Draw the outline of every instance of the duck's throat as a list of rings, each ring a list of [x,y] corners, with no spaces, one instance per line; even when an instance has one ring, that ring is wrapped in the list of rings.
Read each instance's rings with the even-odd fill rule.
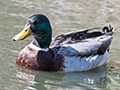
[[[47,39],[36,39],[38,43],[40,48],[48,48],[50,44],[51,40]]]
[[[36,39],[34,37],[33,40],[31,43],[36,46],[40,48],[40,46]]]
[[[41,38],[37,38],[39,37],[33,39],[33,44],[34,44],[39,47],[42,48],[49,48],[49,46],[51,42],[51,36],[47,37]]]
[[[34,37],[33,40],[29,45],[30,47],[36,50],[38,50],[45,51],[45,52],[49,51],[49,48],[41,48],[38,43],[36,39]]]

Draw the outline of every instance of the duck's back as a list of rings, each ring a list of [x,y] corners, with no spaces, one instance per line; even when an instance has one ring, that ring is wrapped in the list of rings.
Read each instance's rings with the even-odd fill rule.
[[[88,30],[87,30],[76,32],[65,34],[59,35],[54,38],[53,39],[52,43],[51,44],[51,48],[52,46],[56,46],[60,47],[59,51],[56,53],[62,55],[64,58],[64,64],[65,68],[62,70],[67,71],[85,71],[90,69],[95,68],[102,65],[107,61],[109,54],[108,50],[112,40],[113,36],[113,31],[110,29],[111,30],[105,33],[99,32],[93,32],[87,33]],[[77,38],[80,37],[82,38]]]
[[[110,26],[111,27],[104,27],[100,32],[99,28],[100,30],[100,27],[97,27],[83,30],[71,32],[63,34],[61,34],[57,36],[53,37],[51,42],[50,47],[54,47],[61,46],[65,44],[72,44],[86,40],[86,39],[98,37],[104,35],[107,33],[109,33],[107,32],[111,33],[111,37],[113,33],[112,30],[114,29]],[[96,29],[99,31],[87,32],[90,31],[95,30]],[[106,33],[105,33],[105,30],[103,29],[106,29]]]

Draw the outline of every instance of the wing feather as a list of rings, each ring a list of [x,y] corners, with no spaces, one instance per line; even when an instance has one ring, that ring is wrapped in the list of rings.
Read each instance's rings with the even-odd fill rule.
[[[58,53],[62,54],[66,56],[66,55],[71,56],[79,55],[83,57],[83,56],[87,56],[99,54],[104,54],[105,52],[109,47],[113,37],[112,36],[108,36],[104,35],[99,37],[87,39],[83,40],[80,42],[72,44],[64,44],[60,49]]]

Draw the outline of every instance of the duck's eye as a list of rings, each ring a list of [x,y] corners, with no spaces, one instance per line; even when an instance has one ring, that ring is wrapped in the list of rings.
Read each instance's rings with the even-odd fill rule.
[[[41,20],[40,20],[38,21],[37,22],[37,23],[41,23]]]
[[[36,21],[32,24],[37,24],[37,21]]]
[[[35,21],[33,24],[41,23],[40,19],[39,21]]]

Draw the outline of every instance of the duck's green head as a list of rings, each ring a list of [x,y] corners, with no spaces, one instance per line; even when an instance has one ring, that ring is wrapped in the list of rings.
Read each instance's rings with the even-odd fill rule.
[[[34,14],[36,15],[32,15],[27,21],[27,23],[24,28],[19,34],[14,37],[13,36],[13,41],[22,40],[26,38],[31,35],[33,35],[35,39],[36,39],[38,43],[41,48],[48,48],[50,44],[51,41],[52,31],[50,23],[47,17],[43,15],[39,14]]]

